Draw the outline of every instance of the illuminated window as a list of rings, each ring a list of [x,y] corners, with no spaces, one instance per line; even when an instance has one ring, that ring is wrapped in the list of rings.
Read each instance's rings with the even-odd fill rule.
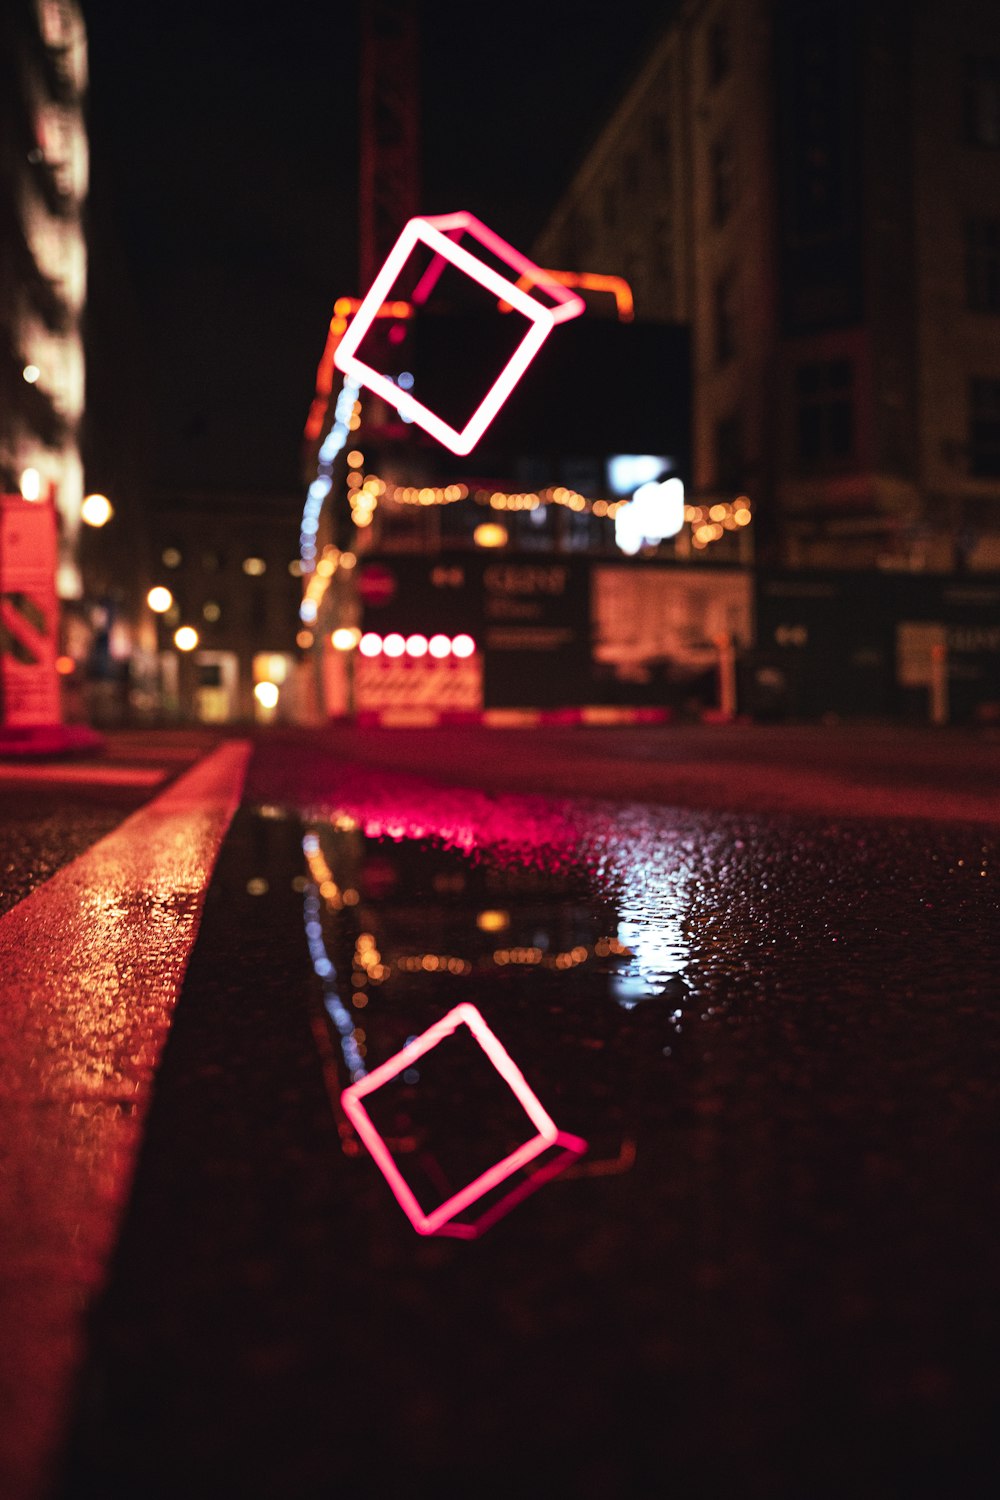
[[[706,47],[706,74],[709,86],[714,87],[729,73],[731,58],[728,22],[719,17],[708,28]]]
[[[720,365],[727,363],[735,354],[735,326],[736,322],[735,301],[735,278],[731,273],[718,278],[714,288],[714,334],[716,362]]]
[[[987,219],[977,218],[968,220],[965,225],[966,247],[966,304],[970,311],[995,314],[1000,312],[1000,219]]]
[[[796,445],[798,464],[801,469],[810,470],[844,466],[854,455],[854,367],[848,359],[801,364],[796,373],[796,396],[797,412]]]
[[[1000,379],[975,377],[970,381],[969,394],[969,472],[975,477],[1000,478]]]
[[[965,79],[965,122],[966,138],[969,143],[994,148],[1000,147],[1000,60],[994,57],[975,57],[966,60]]]
[[[735,202],[735,178],[733,149],[731,137],[728,133],[711,144],[709,157],[712,216],[715,226],[722,226],[729,218]]]

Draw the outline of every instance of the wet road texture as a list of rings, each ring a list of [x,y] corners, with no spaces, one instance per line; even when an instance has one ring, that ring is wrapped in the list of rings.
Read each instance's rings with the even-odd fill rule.
[[[264,744],[222,852],[166,1048],[131,1201],[106,1294],[94,1310],[59,1497],[311,1497],[395,1494],[589,1496],[979,1496],[996,1494],[1000,1037],[997,833],[966,823],[672,809],[659,805],[450,789],[418,776]],[[474,1003],[559,1128],[587,1140],[586,1154],[545,1158],[461,1217],[479,1237],[418,1236],[339,1106],[340,1092],[462,1002]],[[434,1206],[533,1131],[481,1051],[463,1031],[368,1097],[372,1117],[423,1207]]]

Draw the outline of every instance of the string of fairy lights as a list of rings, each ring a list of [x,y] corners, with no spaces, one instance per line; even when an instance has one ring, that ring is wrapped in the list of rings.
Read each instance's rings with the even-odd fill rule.
[[[356,449],[348,453],[347,493],[353,522],[360,530],[370,526],[380,503],[413,507],[445,506],[470,498],[479,506],[506,513],[537,511],[553,504],[576,513],[612,520],[622,508],[631,503],[630,499],[588,498],[573,489],[562,486],[547,487],[538,491],[506,491],[477,488],[457,483],[442,486],[411,486],[394,484],[373,472],[363,473],[364,454]],[[751,523],[753,511],[748,497],[741,495],[730,501],[721,501],[706,505],[684,505],[684,521],[692,526],[692,544],[703,548],[729,531],[738,531]]]
[[[569,487],[557,485],[529,491],[492,489],[455,482],[444,485],[400,485],[367,468],[363,450],[347,446],[362,424],[362,410],[359,384],[345,378],[335,403],[333,422],[318,450],[316,476],[309,485],[300,527],[300,568],[306,579],[318,571],[317,540],[323,506],[334,490],[334,465],[340,454],[346,450],[346,493],[353,525],[361,533],[372,526],[378,507],[437,507],[469,500],[483,508],[502,513],[533,512],[552,506],[611,522],[631,498],[588,497]],[[751,500],[744,494],[703,504],[684,504],[684,522],[691,527],[690,543],[699,552],[721,540],[727,533],[740,532],[753,521]],[[304,626],[314,622],[319,601],[307,584],[302,612]],[[320,598],[332,572],[332,567],[317,594]],[[350,558],[353,565],[353,553],[337,554],[341,561]],[[330,562],[330,548],[324,554]]]

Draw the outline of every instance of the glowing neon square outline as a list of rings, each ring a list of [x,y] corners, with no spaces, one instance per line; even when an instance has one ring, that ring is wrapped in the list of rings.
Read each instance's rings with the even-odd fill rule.
[[[462,1002],[386,1062],[341,1091],[341,1105],[417,1233],[432,1235],[450,1220],[560,1140],[560,1133],[516,1064],[474,1005]],[[514,1093],[537,1133],[429,1213],[424,1212],[361,1100],[412,1066],[417,1060],[465,1024],[486,1055]]]
[[[545,272],[470,213],[463,211],[449,215],[417,216],[408,221],[364,298],[334,355],[334,362],[344,374],[371,390],[455,454],[464,456],[471,452],[556,324],[583,313],[584,299],[547,276]],[[357,357],[357,351],[410,255],[419,243],[436,253],[418,285],[421,302],[427,299],[446,261],[527,318],[532,325],[462,430],[457,430],[384,375]],[[453,239],[465,232],[522,276],[529,275],[535,289],[544,291],[556,305],[550,308],[479,260]]]

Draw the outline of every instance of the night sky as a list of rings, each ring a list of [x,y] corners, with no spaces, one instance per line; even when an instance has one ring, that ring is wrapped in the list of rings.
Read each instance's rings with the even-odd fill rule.
[[[357,290],[356,229],[358,6],[309,0],[246,5],[234,24],[232,8],[205,0],[179,0],[153,9],[127,0],[83,0],[90,41],[91,241],[86,452],[88,485],[114,491],[123,504],[172,487],[299,489],[300,435],[334,298]],[[528,248],[579,159],[635,69],[672,0],[631,0],[623,7],[537,0],[528,11],[461,0],[435,0],[422,6],[422,91],[423,210],[472,209],[522,248]]]

